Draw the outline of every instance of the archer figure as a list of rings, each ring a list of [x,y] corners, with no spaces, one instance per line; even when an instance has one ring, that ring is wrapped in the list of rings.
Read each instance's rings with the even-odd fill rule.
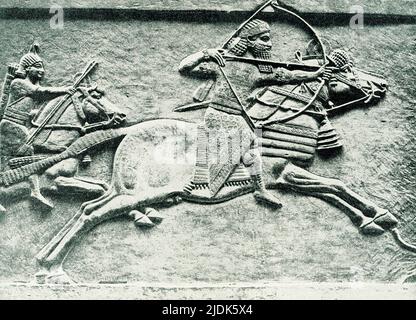
[[[323,67],[313,72],[299,70],[291,71],[281,68],[275,69],[266,62],[255,65],[239,63],[237,68],[230,69],[229,76],[240,84],[238,92],[232,85],[230,79],[223,71],[226,61],[225,56],[230,55],[258,59],[266,61],[271,59],[272,43],[269,24],[261,20],[255,19],[250,21],[229,41],[224,49],[207,49],[190,55],[181,62],[179,70],[183,75],[191,76],[195,75],[213,79],[215,84],[211,90],[204,121],[205,128],[213,142],[208,148],[210,154],[214,150],[215,155],[209,154],[209,186],[212,196],[216,195],[241,161],[248,167],[256,190],[254,196],[256,200],[280,207],[280,201],[267,191],[262,175],[262,161],[258,146],[257,138],[253,131],[255,127],[253,120],[247,113],[243,104],[239,97],[247,99],[260,89],[272,85],[280,85],[286,83],[298,83],[315,80],[322,76],[328,79],[330,71]],[[219,141],[225,146],[219,147],[220,151],[215,148]],[[220,139],[212,139],[213,135],[221,135]],[[218,64],[217,68],[211,64]],[[229,147],[229,141],[233,141]]]

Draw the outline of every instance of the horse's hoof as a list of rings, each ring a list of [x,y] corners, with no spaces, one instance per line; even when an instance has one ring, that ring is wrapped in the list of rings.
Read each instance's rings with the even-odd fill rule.
[[[147,216],[151,221],[152,222],[156,224],[160,224],[163,221],[164,217],[160,212],[152,208],[148,208],[145,213]]]
[[[129,215],[134,218],[134,222],[137,228],[151,228],[155,226],[155,224],[151,221],[149,217],[141,212],[140,212],[136,210],[132,210]]]
[[[373,219],[365,216],[361,216],[359,217],[355,217],[351,218],[354,224],[360,228],[362,228],[366,226],[367,225],[371,224],[373,221]]]
[[[265,192],[257,191],[254,193],[254,197],[258,203],[260,203],[268,205],[278,209],[282,207],[282,203],[275,197],[268,192]]]
[[[385,230],[390,230],[396,227],[398,223],[398,220],[387,210],[375,216],[373,220],[374,222]]]
[[[373,222],[372,222],[368,224],[360,227],[361,232],[365,235],[368,235],[375,236],[383,234],[385,231],[385,230]]]
[[[135,224],[137,227],[142,228],[149,229],[147,228],[152,228],[156,225],[146,216],[143,217],[138,220],[135,220]]]
[[[32,194],[31,196],[32,204],[41,208],[42,211],[51,211],[53,208],[54,210],[54,205],[41,195],[34,195]]]
[[[47,276],[45,280],[46,282],[46,284],[70,285],[76,283],[63,271],[57,273],[53,273]]]

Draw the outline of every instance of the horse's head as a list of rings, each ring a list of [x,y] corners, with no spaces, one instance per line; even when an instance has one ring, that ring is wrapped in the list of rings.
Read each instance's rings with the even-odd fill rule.
[[[114,127],[122,125],[126,119],[126,115],[109,100],[105,96],[105,92],[96,86],[98,85],[93,85],[86,88],[81,86],[78,90],[78,98],[82,105],[82,111],[88,124],[87,129],[96,129]]]
[[[349,55],[342,50],[334,50],[328,57],[332,71],[332,75],[328,83],[328,92],[330,103],[330,111],[332,111],[364,105],[374,104],[380,101],[386,94],[388,87],[387,81],[380,75],[355,68]]]

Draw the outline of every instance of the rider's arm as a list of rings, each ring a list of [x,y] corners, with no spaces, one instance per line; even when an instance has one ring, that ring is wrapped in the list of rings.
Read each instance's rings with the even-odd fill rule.
[[[274,73],[267,75],[260,75],[256,81],[256,86],[274,85],[274,84],[278,85],[296,83],[312,81],[316,79],[323,74],[324,70],[323,68],[315,72],[310,72],[306,71],[296,70],[291,71],[283,68],[278,68]]]
[[[70,94],[72,94],[73,88],[71,87],[45,87],[37,86],[36,90],[32,93],[35,98],[47,99],[51,99],[57,97],[61,95]]]
[[[295,71],[289,71],[290,74],[289,79],[290,82],[301,82],[306,81],[304,82],[316,80],[321,74],[321,72],[320,71],[312,72],[297,70],[293,70]]]
[[[11,85],[11,89],[17,97],[27,96],[36,99],[44,99],[48,100],[58,96],[66,94],[73,93],[74,89],[71,87],[41,87],[43,86],[33,84],[29,81],[21,79],[15,79]]]
[[[206,55],[205,57],[204,52],[200,51],[190,55],[181,61],[178,70],[181,74],[186,74],[192,71],[193,70],[202,63],[208,61]]]
[[[213,61],[221,65],[225,64],[222,59],[223,59],[219,50],[215,49],[208,49],[195,53],[183,59],[179,66],[178,70],[181,74],[186,75],[190,75],[198,77],[216,77],[217,73],[216,69],[211,67],[211,65],[209,62]]]

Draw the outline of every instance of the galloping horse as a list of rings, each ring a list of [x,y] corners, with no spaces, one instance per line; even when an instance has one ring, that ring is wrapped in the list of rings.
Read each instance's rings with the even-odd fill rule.
[[[28,164],[37,162],[62,152],[75,141],[84,135],[95,130],[109,128],[118,126],[124,122],[126,116],[116,108],[109,100],[105,98],[104,93],[95,86],[89,87],[80,87],[48,121],[39,134],[34,139],[32,144],[35,151],[35,156],[8,159],[8,167],[17,171],[20,175],[24,175],[24,169]],[[42,190],[60,193],[85,193],[95,196],[101,196],[108,188],[108,184],[91,178],[76,177],[81,161],[88,163],[91,158],[86,154],[78,157],[69,158],[54,164],[44,172]],[[9,200],[16,198],[20,199],[24,196],[29,196],[27,182],[24,181],[9,187],[12,183],[5,183],[6,187],[0,188],[0,198]],[[32,121],[32,128],[30,133],[34,132],[48,116],[61,98],[59,97],[47,103]]]
[[[66,283],[72,282],[61,267],[74,242],[101,223],[123,215],[130,216],[138,226],[150,227],[156,223],[160,223],[163,217],[155,208],[175,205],[183,201],[205,204],[214,204],[230,200],[254,191],[252,182],[243,165],[237,168],[221,191],[213,198],[207,191],[207,184],[202,181],[199,185],[188,184],[195,175],[195,163],[201,160],[197,152],[201,137],[197,124],[178,120],[161,119],[142,122],[131,127],[97,132],[87,135],[70,147],[72,154],[90,148],[89,140],[94,141],[94,145],[119,137],[124,137],[115,154],[112,180],[110,189],[100,198],[84,203],[78,212],[46,246],[38,254],[36,258],[42,270],[36,275],[39,281]],[[309,110],[284,123],[270,123],[263,128],[263,140],[269,143],[263,151],[263,156],[274,163],[268,174],[268,189],[287,188],[323,199],[343,209],[364,234],[380,234],[387,230],[391,231],[402,247],[414,251],[416,248],[405,243],[400,237],[396,228],[397,220],[388,211],[365,199],[350,189],[342,182],[336,179],[320,177],[306,170],[306,157],[318,149],[318,123],[313,111]],[[384,79],[362,71],[356,72],[352,75],[346,71],[334,77],[325,86],[327,94],[323,96],[332,101],[340,101],[344,104],[355,101],[378,102],[386,90],[387,83]],[[292,107],[280,108],[278,117],[295,115],[294,100],[286,99]],[[284,139],[292,143],[297,151],[290,150]],[[267,97],[267,103],[272,106],[274,97],[271,95]],[[309,97],[315,96],[314,90],[305,90]],[[305,132],[314,133],[305,138]],[[276,94],[275,99],[282,97]],[[275,102],[281,104],[281,100]]]

